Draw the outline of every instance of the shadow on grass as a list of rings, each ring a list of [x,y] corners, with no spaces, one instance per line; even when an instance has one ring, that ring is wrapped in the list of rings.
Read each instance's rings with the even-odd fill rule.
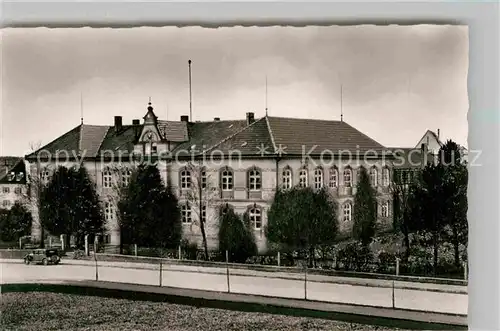
[[[120,298],[138,301],[144,301],[165,302],[175,304],[199,307],[223,309],[235,311],[264,313],[300,317],[316,318],[340,321],[353,323],[411,330],[468,330],[467,326],[459,324],[446,324],[427,322],[422,322],[409,320],[375,316],[370,316],[340,312],[336,312],[294,308],[275,305],[246,302],[236,302],[225,300],[199,298],[161,293],[141,292],[129,290],[100,288],[90,286],[61,284],[3,284],[1,288],[2,293],[17,292],[47,292],[58,293],[115,298]]]

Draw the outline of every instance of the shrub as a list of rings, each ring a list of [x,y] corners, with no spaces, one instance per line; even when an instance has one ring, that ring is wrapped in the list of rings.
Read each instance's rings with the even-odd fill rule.
[[[373,260],[373,255],[369,247],[363,245],[357,242],[353,242],[348,244],[343,248],[340,249],[337,254],[337,263],[340,263],[345,271],[368,271],[371,269]]]
[[[195,242],[189,242],[189,240],[185,239],[183,239],[180,244],[181,248],[182,256],[182,258],[190,260],[197,260],[198,248],[198,244]]]

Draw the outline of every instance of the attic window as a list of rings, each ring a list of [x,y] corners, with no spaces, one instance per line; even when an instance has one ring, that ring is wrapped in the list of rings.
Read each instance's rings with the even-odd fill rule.
[[[24,173],[20,172],[21,173],[18,173],[16,177],[16,181],[21,181],[24,176]]]
[[[13,181],[15,177],[15,172],[11,172],[8,176],[7,175],[8,181]]]

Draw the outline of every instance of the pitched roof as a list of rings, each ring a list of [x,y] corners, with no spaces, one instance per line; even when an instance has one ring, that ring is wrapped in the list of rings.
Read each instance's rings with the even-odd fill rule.
[[[420,168],[424,160],[422,153],[422,149],[418,148],[396,147],[392,147],[387,149],[387,150],[392,152],[395,158],[393,162],[394,168]],[[428,151],[427,154],[427,160],[431,161],[434,156],[433,156],[432,152]]]
[[[0,157],[0,183],[5,184],[7,183],[12,184],[14,183],[19,184],[26,184],[26,167],[23,158],[19,157]]]
[[[193,145],[199,153],[203,149],[207,151],[219,150],[226,154],[237,149],[243,155],[260,155],[261,147],[265,147],[265,154],[273,154],[280,151],[284,154],[295,155],[300,155],[313,149],[310,155],[317,155],[326,150],[330,151],[335,154],[348,150],[352,153],[361,152],[372,150],[382,153],[385,147],[345,122],[291,118],[273,117],[265,116],[248,125],[246,120],[215,121],[205,122],[190,122],[158,121],[159,130],[163,137],[173,142],[179,142],[178,146],[172,151],[174,154],[180,151],[190,151]],[[114,126],[100,126],[83,124],[74,128],[27,157],[33,157],[43,149],[54,157],[58,150],[65,150],[70,156],[79,155],[80,151],[85,151],[85,157],[96,157],[112,151],[122,151],[125,155],[132,152],[138,135],[142,130],[143,125],[124,125],[119,133]]]

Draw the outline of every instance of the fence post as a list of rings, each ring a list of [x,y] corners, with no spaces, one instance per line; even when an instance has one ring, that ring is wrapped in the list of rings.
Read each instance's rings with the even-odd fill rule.
[[[230,293],[230,287],[229,270],[229,263],[228,265],[229,261],[228,250],[226,250],[226,269],[227,283],[228,293]]]
[[[52,236],[49,236],[49,248],[52,248]]]
[[[278,251],[277,255],[277,259],[278,267],[280,267],[280,252]]]
[[[97,255],[97,248],[96,250],[97,242],[97,237],[96,235],[94,242],[94,251],[95,269],[96,281],[100,280],[99,279],[98,276],[98,272]],[[88,238],[87,240],[87,251],[88,249]],[[86,237],[87,238],[88,234]]]
[[[90,235],[86,234],[84,238],[85,251],[85,255],[88,256],[89,256],[89,249],[88,236]]]
[[[306,262],[304,270],[304,297],[306,301],[307,299],[307,262]]]
[[[468,266],[467,262],[463,262],[464,272],[464,280],[467,281],[468,279]]]
[[[65,251],[65,240],[64,235],[60,235],[61,247],[62,251]]]
[[[162,258],[160,258],[159,277],[159,285],[161,288],[162,284]]]
[[[396,276],[399,276],[400,260],[399,258],[396,258]]]
[[[138,255],[137,250],[137,244],[134,244],[134,253],[137,258],[137,253]]]
[[[393,279],[392,286],[392,308],[395,309],[395,283]]]
[[[22,238],[23,237],[19,238],[19,249],[22,249]]]
[[[178,259],[181,260],[182,259],[182,255],[181,246],[178,246]]]

